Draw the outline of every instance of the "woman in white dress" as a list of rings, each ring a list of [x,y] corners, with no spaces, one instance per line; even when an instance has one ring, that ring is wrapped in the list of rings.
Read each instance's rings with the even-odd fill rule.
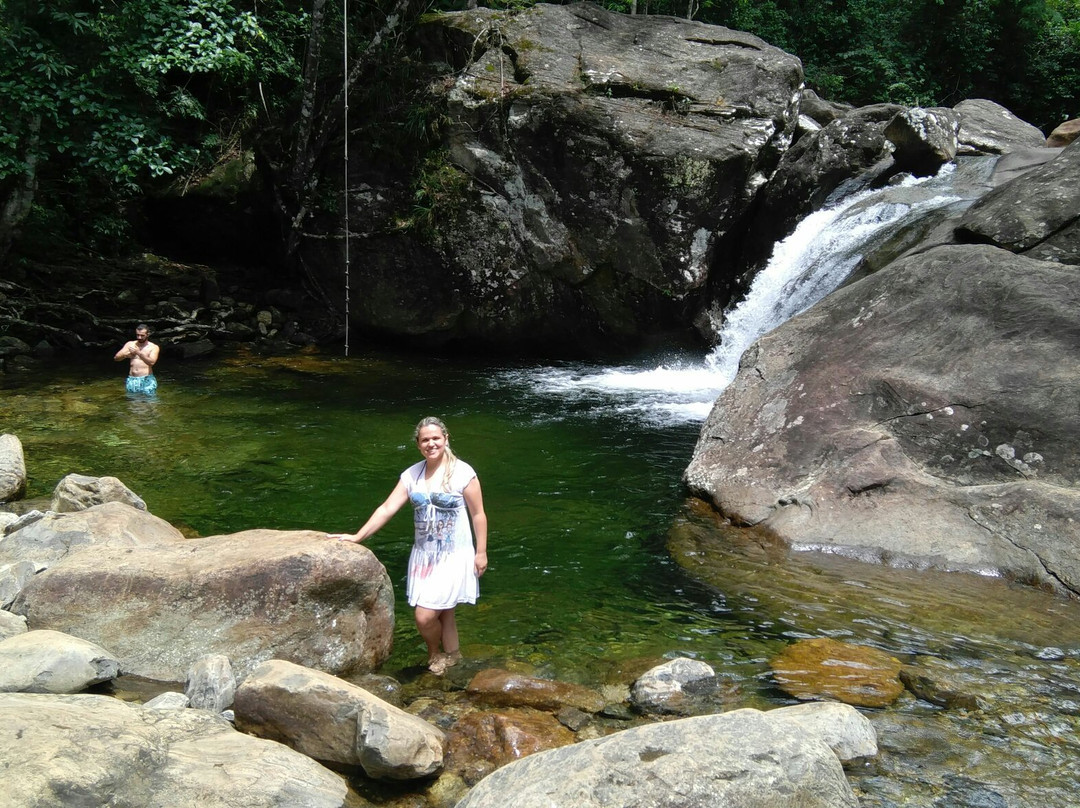
[[[428,417],[420,421],[413,436],[424,459],[403,471],[390,495],[373,513],[356,534],[331,534],[341,540],[360,543],[383,527],[407,501],[414,507],[414,542],[409,561],[407,591],[408,603],[414,608],[416,624],[428,650],[428,668],[438,676],[461,659],[454,609],[460,603],[475,603],[478,593],[478,580],[487,568],[487,523],[479,480],[471,466],[455,456],[450,448],[448,431],[440,418]]]

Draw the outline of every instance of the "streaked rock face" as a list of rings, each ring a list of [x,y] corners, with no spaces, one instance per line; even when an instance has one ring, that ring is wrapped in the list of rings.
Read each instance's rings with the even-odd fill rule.
[[[876,273],[842,289],[758,341],[743,357],[738,376],[717,402],[704,427],[685,478],[692,491],[738,523],[766,527],[792,546],[838,552],[869,561],[999,574],[1064,592],[1080,593],[1080,414],[1072,394],[1080,380],[1080,299],[1074,267],[1022,257],[992,246],[945,246],[899,259]]]

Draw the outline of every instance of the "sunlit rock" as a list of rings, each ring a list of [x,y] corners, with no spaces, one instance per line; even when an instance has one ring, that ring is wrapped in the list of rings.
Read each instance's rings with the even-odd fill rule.
[[[174,709],[184,709],[191,706],[190,700],[185,694],[173,691],[167,691],[144,703],[143,706],[149,709],[161,709],[165,710]]]
[[[203,711],[148,709],[105,696],[67,695],[0,694],[0,761],[0,792],[6,805],[23,806],[71,804],[56,795],[78,795],[80,804],[144,806],[163,808],[242,805],[246,808],[344,808],[348,790],[344,779],[309,758],[282,745],[239,733],[226,721]]]
[[[27,520],[27,524],[9,532],[0,545],[0,563],[13,563],[19,561],[29,561],[40,567],[47,567],[67,556],[90,547],[132,547],[143,544],[154,546],[183,540],[182,534],[174,527],[158,517],[121,502],[108,503],[69,513],[48,512]]]
[[[115,501],[124,503],[138,510],[147,511],[146,503],[118,479],[110,476],[95,477],[78,474],[67,474],[58,484],[53,492],[50,510],[59,513],[79,511],[98,505]]]
[[[693,682],[713,679],[715,672],[709,665],[701,661],[680,657],[649,670],[635,681],[630,692],[632,701],[636,707],[642,711],[659,713],[683,713],[682,704],[685,693],[685,686]]]
[[[859,803],[845,778],[839,759],[822,738],[779,716],[783,709],[766,713],[745,709],[721,714],[674,720],[617,732],[609,736],[531,755],[498,769],[475,786],[458,808],[503,808],[510,801],[515,808],[549,808],[553,805],[598,808],[635,805],[656,808],[714,808],[721,805],[768,806],[772,808],[855,808]]]
[[[7,609],[25,585],[36,574],[37,569],[34,563],[29,561],[18,561],[13,563],[0,565],[0,608]]]
[[[1080,218],[1077,214],[1077,189],[1080,185],[1080,144],[1075,143],[1054,154],[1054,158],[1025,173],[1020,179],[1000,186],[972,205],[959,224],[959,232],[966,238],[992,244],[1029,257],[1065,264],[1080,265]]]
[[[1057,126],[1050,134],[1045,141],[1045,145],[1049,147],[1063,147],[1069,145],[1080,136],[1080,119],[1072,119]]]
[[[93,685],[113,679],[120,673],[118,661],[110,652],[91,642],[55,631],[35,630],[14,635],[0,642],[0,692],[59,693],[77,693]]]
[[[794,705],[769,712],[769,718],[776,720],[790,721],[825,741],[842,762],[873,757],[878,754],[877,734],[869,719],[850,705],[833,702],[810,702]]]
[[[898,168],[919,176],[933,176],[943,165],[955,159],[959,149],[958,133],[960,126],[960,116],[953,110],[939,107],[931,108],[913,107],[897,114],[885,129],[885,136],[894,146],[893,158]]]
[[[995,102],[985,99],[965,99],[952,108],[959,116],[959,126],[958,137],[960,154],[978,153],[1002,154],[1019,149],[1040,147],[1044,145],[1044,136],[1038,128],[1018,118],[1009,110]]]
[[[0,610],[0,640],[4,640],[27,631],[27,622],[25,617],[5,610]]]
[[[438,728],[377,698],[363,689],[331,675],[279,660],[271,660],[260,665],[243,681],[236,694],[235,709],[237,726],[247,732],[284,743],[313,758],[362,767],[369,777],[403,780],[427,777],[442,769],[445,737]]]
[[[1003,575],[1058,591],[1080,593],[1080,491],[1075,470],[1080,462],[1080,415],[1070,395],[1080,382],[1080,293],[1073,268],[1022,257],[992,246],[944,246],[894,261],[884,269],[838,291],[760,339],[743,355],[736,380],[721,395],[704,425],[685,479],[691,489],[736,523],[762,527],[797,549],[837,552],[866,561]]]
[[[219,713],[232,706],[236,687],[236,678],[233,672],[229,658],[223,654],[210,654],[196,660],[187,673],[185,691],[185,695],[192,707]]]
[[[27,482],[25,460],[21,443],[15,434],[2,434],[0,438],[0,502],[19,499],[25,494]]]

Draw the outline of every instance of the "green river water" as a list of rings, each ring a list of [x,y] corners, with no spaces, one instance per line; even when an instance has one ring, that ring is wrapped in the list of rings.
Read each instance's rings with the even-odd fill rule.
[[[1080,805],[1080,604],[998,580],[867,566],[837,558],[794,554],[737,533],[687,508],[679,478],[694,448],[700,419],[664,416],[664,394],[564,392],[544,380],[605,371],[595,368],[446,360],[382,353],[345,358],[321,352],[269,358],[236,351],[198,362],[170,363],[164,351],[156,400],[128,400],[123,390],[124,366],[95,359],[56,363],[46,375],[0,378],[0,431],[17,434],[25,450],[31,497],[46,497],[67,472],[117,476],[144,499],[152,512],[195,536],[257,528],[354,531],[391,489],[399,471],[419,458],[410,436],[417,419],[434,413],[447,421],[456,453],[478,469],[490,523],[489,562],[478,605],[458,610],[463,652],[474,659],[525,665],[540,675],[598,686],[623,667],[682,654],[707,661],[730,686],[725,706],[773,707],[791,702],[769,682],[768,659],[795,638],[821,636],[874,645],[907,662],[924,654],[947,660],[986,706],[979,710],[945,710],[907,695],[889,709],[866,711],[878,731],[881,756],[848,772],[863,806],[1003,807]],[[403,578],[411,537],[411,517],[403,512],[367,544],[389,569],[398,593],[398,626],[393,656],[383,671],[396,676],[425,656],[403,597]]]

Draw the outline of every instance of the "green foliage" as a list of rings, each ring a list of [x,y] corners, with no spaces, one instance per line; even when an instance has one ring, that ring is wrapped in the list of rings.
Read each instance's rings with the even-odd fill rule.
[[[184,173],[213,163],[218,155],[206,153],[207,135],[244,113],[243,89],[255,71],[250,46],[262,36],[254,15],[230,0],[54,0],[8,0],[0,26],[0,93],[5,113],[0,118],[0,203],[29,179],[37,184],[40,203],[30,209],[30,216],[49,221],[74,221],[81,217],[45,215],[47,207],[60,206],[104,219],[97,240],[104,241],[123,230],[116,218],[124,200]]]
[[[425,234],[434,234],[441,223],[460,211],[472,188],[469,176],[450,162],[448,153],[443,149],[428,154],[421,167],[414,183],[413,195],[414,205],[412,216],[399,224],[404,228],[413,228]]]
[[[1080,14],[1077,0],[803,0],[718,0],[705,6],[699,18],[754,33],[803,59],[808,84],[824,97],[860,105],[884,101],[924,105],[952,105],[966,98],[989,98],[1045,129],[1077,113],[1077,77],[1080,40],[1076,29]]]

